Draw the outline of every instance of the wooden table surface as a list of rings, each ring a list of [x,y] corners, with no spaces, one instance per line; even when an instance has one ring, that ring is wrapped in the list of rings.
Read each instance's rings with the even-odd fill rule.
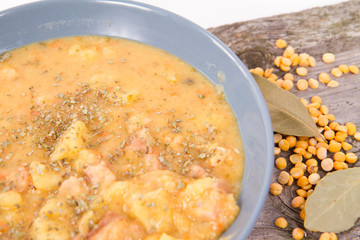
[[[274,72],[281,77],[285,73],[278,70],[273,63],[275,56],[282,55],[283,50],[276,48],[274,44],[277,39],[281,38],[286,40],[288,44],[294,47],[297,53],[305,52],[316,58],[317,64],[315,68],[308,68],[309,72],[305,79],[312,77],[316,78],[320,72],[330,73],[331,69],[341,64],[354,65],[360,66],[360,0],[353,0],[348,2],[330,6],[316,8],[296,13],[281,15],[244,22],[236,23],[209,29],[210,31],[229,46],[244,63],[249,68],[259,67],[265,68],[274,68]],[[250,239],[291,239],[291,232],[293,228],[298,227],[304,229],[303,222],[299,216],[299,210],[291,207],[291,199],[296,196],[296,183],[291,186],[285,186],[282,194],[278,196],[268,195],[264,208],[249,238]],[[336,79],[341,84],[336,88],[330,88],[321,83],[319,89],[310,89],[300,92],[294,88],[290,91],[298,96],[309,100],[311,96],[318,95],[323,99],[323,103],[329,107],[330,113],[334,114],[337,121],[343,124],[349,121],[354,122],[360,129],[360,74],[356,75],[348,73]],[[339,239],[360,239],[360,223],[359,219],[352,229],[337,235]],[[285,229],[276,228],[273,221],[281,215],[288,220],[289,226]],[[334,63],[326,64],[321,61],[321,55],[326,52],[332,52],[337,56]],[[355,140],[351,140],[354,146],[353,150],[360,159],[360,144]],[[307,239],[318,239],[321,234],[307,231]],[[274,167],[272,181],[275,182],[280,171]],[[295,67],[290,72],[294,74]],[[291,168],[289,163],[287,170]],[[295,81],[301,77],[297,76]],[[355,165],[360,167],[360,163]]]

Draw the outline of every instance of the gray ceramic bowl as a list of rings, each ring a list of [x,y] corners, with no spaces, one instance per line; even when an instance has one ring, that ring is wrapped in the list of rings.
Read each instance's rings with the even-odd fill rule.
[[[42,1],[10,9],[0,13],[0,52],[12,49],[30,43],[58,37],[73,35],[103,35],[126,38],[142,42],[165,50],[181,58],[199,70],[215,83],[219,83],[218,75],[219,71],[225,74],[226,80],[223,84],[227,98],[237,116],[245,151],[246,159],[242,193],[238,203],[241,208],[241,212],[231,227],[222,236],[232,236],[232,239],[246,239],[253,227],[267,197],[273,164],[273,142],[271,122],[266,105],[260,91],[251,75],[235,54],[220,41],[208,32],[195,24],[179,16],[164,10],[144,4],[128,1],[102,0],[53,0],[51,1]]]

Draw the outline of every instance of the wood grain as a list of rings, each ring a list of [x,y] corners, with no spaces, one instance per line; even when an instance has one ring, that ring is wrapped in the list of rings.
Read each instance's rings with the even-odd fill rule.
[[[274,72],[281,78],[285,73],[277,69],[273,63],[275,56],[282,55],[283,50],[276,48],[274,44],[277,39],[282,38],[286,40],[288,44],[294,47],[297,53],[305,52],[316,58],[318,64],[313,68],[308,67],[309,73],[305,78],[316,77],[321,72],[330,73],[331,69],[341,64],[354,65],[360,66],[360,0],[354,0],[335,5],[312,9],[296,13],[281,15],[244,22],[237,23],[208,29],[215,35],[229,46],[244,63],[249,68],[259,67],[266,68],[274,68]],[[291,200],[296,194],[296,183],[290,187],[286,186],[281,196],[273,196],[269,194],[263,210],[249,239],[290,239],[292,228],[299,227],[304,229],[303,222],[299,216],[299,209],[291,208]],[[343,124],[349,121],[354,122],[360,129],[360,74],[356,75],[349,73],[335,79],[341,84],[336,88],[330,88],[321,83],[319,89],[310,89],[301,92],[293,88],[291,92],[308,100],[314,95],[318,95],[323,99],[323,103],[329,107],[331,113],[335,115],[337,121]],[[360,221],[358,220],[355,226],[351,229],[338,235],[338,239],[360,239]],[[279,215],[288,219],[289,225],[286,229],[275,228],[274,221]],[[334,63],[326,64],[321,61],[321,55],[326,52],[332,52],[337,56]],[[317,233],[306,230],[307,239],[318,239],[321,233]],[[360,143],[353,139],[349,141],[355,146],[352,150],[359,156]],[[275,182],[280,171],[274,167],[272,180]],[[295,75],[295,67],[290,72]],[[292,168],[289,163],[287,170]],[[300,77],[296,76],[295,83]]]

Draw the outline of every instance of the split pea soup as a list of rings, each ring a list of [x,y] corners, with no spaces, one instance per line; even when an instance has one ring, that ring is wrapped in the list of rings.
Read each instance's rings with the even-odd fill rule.
[[[214,85],[195,69],[180,59],[162,50],[130,40],[96,36],[80,36],[55,39],[31,44],[2,54],[0,64],[0,239],[27,239],[40,240],[47,239],[132,240],[217,239],[233,222],[240,210],[235,200],[239,197],[244,163],[244,154],[237,121],[220,87]]]

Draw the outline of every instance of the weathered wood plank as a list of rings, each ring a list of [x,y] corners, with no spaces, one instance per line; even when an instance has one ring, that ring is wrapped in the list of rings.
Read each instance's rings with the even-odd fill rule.
[[[309,72],[305,79],[312,77],[316,78],[320,72],[330,73],[332,68],[341,64],[355,65],[360,66],[360,0],[353,0],[348,2],[326,7],[316,8],[296,13],[282,15],[227,25],[209,29],[214,34],[229,46],[249,68],[259,67],[266,68],[275,68],[273,61],[276,55],[282,55],[282,51],[274,46],[276,39],[283,38],[299,53],[304,52],[308,53],[316,58],[317,64],[315,68],[308,68]],[[297,189],[296,184],[290,187],[285,187],[283,193],[279,196],[269,195],[264,208],[249,239],[289,239],[293,228],[298,227],[303,228],[303,222],[299,216],[299,210],[291,208],[291,199],[296,195],[295,190]],[[319,89],[309,89],[300,93],[297,89],[290,90],[297,95],[309,100],[311,96],[317,95],[321,96],[324,104],[329,107],[330,113],[334,114],[340,123],[353,122],[360,128],[360,75],[354,75],[349,73],[338,79],[340,86],[336,88],[329,88],[322,84]],[[348,231],[338,234],[338,239],[360,239],[360,220],[355,227]],[[284,230],[275,227],[274,221],[278,216],[283,216],[289,221],[289,226]],[[324,64],[321,60],[321,55],[326,52],[333,52],[336,56],[336,61],[331,64]],[[307,231],[307,239],[317,239],[321,234]],[[359,156],[360,144],[355,140],[353,150]],[[275,182],[280,171],[274,168],[273,176]],[[275,69],[277,76],[283,76],[284,72]],[[294,74],[295,69],[289,71]],[[286,169],[289,170],[291,166]]]

